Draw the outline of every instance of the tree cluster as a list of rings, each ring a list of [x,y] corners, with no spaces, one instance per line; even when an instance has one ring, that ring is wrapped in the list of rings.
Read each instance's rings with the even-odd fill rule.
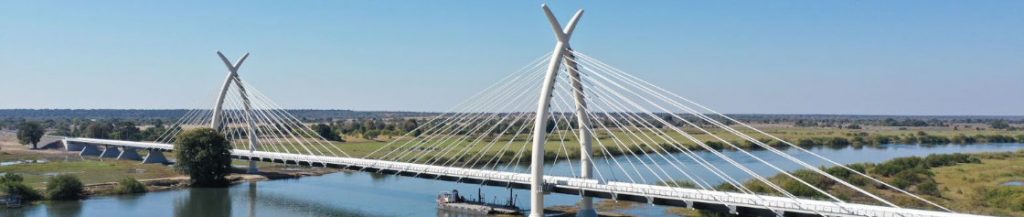
[[[231,172],[231,146],[225,137],[221,134],[210,128],[199,128],[182,132],[175,138],[175,148],[177,160],[175,167],[181,171],[189,174],[192,185],[199,187],[221,187],[230,184],[225,177]]]

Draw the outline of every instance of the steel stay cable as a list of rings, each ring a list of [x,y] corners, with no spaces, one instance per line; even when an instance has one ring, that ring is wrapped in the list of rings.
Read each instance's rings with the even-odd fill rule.
[[[493,102],[505,97],[514,91],[504,91],[495,94],[500,94],[502,95],[490,96],[491,92],[481,95],[481,97],[487,96],[490,98],[484,98],[483,102],[472,102],[480,104],[463,109],[460,113],[453,115],[455,117],[454,121],[462,121],[455,124],[446,124],[447,119],[443,122],[438,124],[438,126],[444,126],[441,130],[445,135],[441,136],[446,139],[450,134],[458,131],[451,131],[464,129],[465,126],[458,126],[458,125],[467,121],[471,121],[484,114],[477,112],[471,112],[474,110],[481,109],[481,106],[493,106]],[[424,144],[428,144],[440,135],[435,132],[428,134],[426,139],[418,144],[414,144],[413,148],[418,148]],[[528,77],[518,76],[513,81],[502,84],[495,90],[500,90],[518,81],[523,78],[530,78]],[[408,154],[406,153],[402,153],[394,160],[398,160]],[[435,147],[439,144],[435,143],[427,146]],[[518,90],[526,86],[515,88]],[[459,128],[452,128],[454,127],[461,127]],[[467,117],[472,117],[468,119]]]
[[[440,141],[428,146],[432,149],[444,144],[457,133],[465,129],[468,125],[460,124],[450,125],[451,126],[458,126],[458,128],[448,128],[452,131],[446,131],[448,133],[442,137]],[[505,98],[508,93],[522,92],[517,90],[522,90],[529,87],[527,86],[523,86],[521,87],[517,87],[515,91],[511,91],[503,92],[501,96],[492,98],[485,101],[482,105],[489,106],[495,106],[497,101],[501,101]],[[463,119],[463,122],[457,122],[462,123],[473,122],[482,116],[486,116],[487,114],[480,112],[472,112],[469,114],[472,114],[469,119]],[[418,153],[414,158],[414,162],[418,161],[420,157],[425,156],[426,152]],[[514,101],[506,101],[505,105],[502,107],[506,107]],[[433,138],[431,138],[426,142],[433,141]],[[490,108],[491,107],[486,107],[480,109],[487,110],[486,108]],[[399,157],[405,157],[403,155]],[[519,95],[522,96],[522,93]],[[476,127],[473,129],[477,129]]]
[[[690,139],[700,144],[701,146],[745,172],[772,188],[790,198],[796,202],[798,202],[795,196],[751,170],[728,157],[700,142],[694,139]],[[595,80],[591,81],[610,91],[621,99],[645,111],[646,114],[675,130],[687,136],[687,138],[692,138],[692,137],[670,124],[647,111],[628,98],[623,96],[610,88],[606,87],[602,83]],[[652,105],[661,109],[668,113],[681,119],[688,124],[720,140],[746,154],[774,168],[774,166],[747,152],[726,141],[690,122],[680,117],[658,105],[653,103],[643,97],[643,99]],[[592,72],[603,79],[608,80],[600,74],[593,71]],[[610,83],[617,84],[613,81],[609,80]],[[798,203],[801,207],[803,205]]]
[[[648,85],[656,88],[660,90],[704,109],[710,111],[715,114],[726,119],[742,125],[747,128],[769,137],[773,139],[784,143],[792,147],[795,147],[803,152],[808,153],[820,159],[827,161],[832,164],[853,172],[863,177],[870,179],[875,182],[886,186],[889,188],[894,189],[903,193],[911,196],[918,200],[922,201],[946,211],[952,212],[953,211],[913,194],[899,188],[897,188],[853,169],[812,152],[775,136],[764,132],[749,125],[717,112],[697,103],[672,93],[646,82],[647,81],[639,80],[644,82]],[[633,75],[625,74],[631,76]]]
[[[514,105],[523,97],[526,92],[522,92],[517,96],[513,99],[508,101],[504,107],[508,107],[510,105]],[[484,138],[485,134],[481,134],[477,139],[471,143],[469,147],[464,148],[462,153],[463,155],[467,151],[473,147],[480,141]],[[488,133],[492,131],[502,123],[506,120],[509,115],[504,115],[498,122],[494,124],[491,128],[483,133]],[[466,135],[471,135],[475,133],[476,130],[474,130]],[[488,122],[492,118],[488,118],[488,120],[484,120],[482,123]],[[495,115],[501,115],[500,111],[499,113],[495,113]],[[446,156],[446,154],[442,154],[441,157]],[[445,161],[445,165],[449,164]],[[512,110],[518,110],[517,108]],[[484,125],[478,125],[479,127]],[[455,147],[453,145],[449,147]],[[451,158],[454,159],[456,158]]]
[[[760,143],[759,145],[764,148],[771,150],[773,150],[773,152],[790,160],[801,164],[806,167],[810,167],[814,170],[818,169],[810,166],[803,162],[798,159],[793,158],[787,154],[781,153],[773,148],[769,147],[765,147],[768,146],[755,139],[724,125],[719,122],[708,117],[704,116],[698,112],[689,108],[690,107],[681,106],[683,109],[691,112],[705,120],[736,135],[753,142],[756,144]],[[787,172],[782,172],[791,178],[795,179],[827,196],[828,196],[841,203],[845,203],[845,202],[814,186],[808,183],[803,180],[798,178]],[[879,199],[883,202],[888,203],[888,202],[869,193],[861,192],[878,199]],[[826,175],[828,177],[836,181],[843,183],[846,183],[842,180],[836,180],[837,178]],[[674,103],[664,98],[661,99],[671,103]],[[774,168],[779,169],[773,165],[770,165]],[[849,187],[857,189],[856,187],[848,186]],[[722,141],[727,143],[727,141]],[[740,150],[744,152],[746,151]]]
[[[523,69],[536,67],[536,65],[540,63],[545,59],[550,57],[550,52],[533,61],[533,64],[528,64],[518,71],[509,74],[504,77],[497,82],[493,83],[489,86],[463,101],[457,104],[448,110],[448,112],[442,113],[428,122],[418,126],[413,130],[408,132],[401,137],[405,137],[412,134],[417,130],[425,126],[432,125],[430,124],[442,117],[446,114],[454,111],[459,108],[466,103],[470,102],[480,95],[488,91],[497,85],[507,83],[504,81],[518,74],[520,76],[527,73],[523,73],[520,71],[526,71]],[[373,156],[372,155],[389,146],[393,144],[400,139],[397,139],[390,142],[363,157],[369,159]],[[432,126],[438,126],[437,124]]]

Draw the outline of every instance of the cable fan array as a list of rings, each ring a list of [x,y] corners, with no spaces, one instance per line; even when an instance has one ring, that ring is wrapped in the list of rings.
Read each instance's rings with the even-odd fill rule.
[[[222,105],[222,111],[218,117],[220,125],[219,130],[230,142],[232,147],[237,150],[251,150],[269,152],[296,154],[312,156],[341,156],[346,157],[350,156],[337,145],[325,139],[309,127],[259,91],[237,76],[230,80],[234,83],[228,89]],[[210,109],[194,109],[188,111],[184,116],[171,125],[159,136],[155,142],[169,144],[174,143],[177,135],[185,130],[197,128],[213,128],[214,111]]]
[[[693,188],[707,190],[721,190],[754,195],[776,195],[794,199],[812,197],[843,206],[856,202],[901,208],[887,199],[823,170],[817,166],[835,166],[859,178],[910,197],[931,209],[950,210],[926,199],[796,145],[647,82],[581,52],[571,50],[566,53],[552,92],[545,150],[545,166],[545,175],[579,177],[580,154],[579,132],[583,130],[593,136],[593,154],[586,163],[593,165],[593,178],[603,183],[618,182],[665,185],[677,188]],[[420,125],[413,131],[384,145],[368,154],[363,158],[451,167],[470,168],[528,173],[529,169],[535,111],[548,60],[552,54],[548,53],[441,114]],[[860,201],[848,201],[829,190],[808,182],[808,175],[828,180],[864,199]],[[794,193],[780,184],[780,180],[766,177],[777,173],[812,192]],[[584,101],[587,107],[582,114],[577,114],[573,85],[578,83],[583,85]],[[576,115],[583,116],[590,124],[588,129],[580,129]],[[810,171],[804,174],[795,174],[796,169]],[[579,77],[570,76],[571,71],[578,71]]]

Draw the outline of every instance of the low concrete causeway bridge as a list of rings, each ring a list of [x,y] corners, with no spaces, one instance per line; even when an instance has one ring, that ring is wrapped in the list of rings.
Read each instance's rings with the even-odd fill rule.
[[[234,63],[218,52],[229,72],[211,109],[194,109],[185,114],[155,141],[140,142],[90,138],[64,138],[63,143],[67,150],[89,155],[150,163],[169,163],[163,153],[174,151],[175,136],[188,128],[210,127],[224,134],[232,144],[232,158],[250,161],[249,172],[255,172],[258,161],[305,166],[339,168],[396,175],[530,190],[530,216],[544,216],[544,193],[557,193],[581,196],[579,216],[595,216],[592,197],[716,211],[744,216],[869,216],[892,217],[941,216],[978,216],[954,212],[926,199],[828,159],[647,82],[570,47],[569,40],[583,11],[579,10],[563,28],[547,6],[542,6],[557,38],[555,49],[442,114],[417,124],[405,134],[363,156],[350,156],[342,147],[347,144],[328,142],[307,125],[241,79],[237,72],[249,54]],[[901,207],[882,197],[823,171],[801,159],[766,144],[767,140],[775,140],[822,161],[847,170],[854,176],[858,176],[930,206],[919,208]],[[739,138],[873,200],[866,204],[846,201],[741,148],[728,138]],[[816,191],[823,197],[809,198],[796,195],[714,147],[693,134],[700,134],[731,148],[751,161],[758,162]],[[737,171],[766,186],[771,192],[751,190],[728,170]],[[544,171],[545,162],[569,162],[570,172]],[[735,189],[731,191],[716,190],[714,179]],[[517,171],[520,163],[530,163],[529,171]],[[708,158],[716,158],[720,163],[711,163]]]

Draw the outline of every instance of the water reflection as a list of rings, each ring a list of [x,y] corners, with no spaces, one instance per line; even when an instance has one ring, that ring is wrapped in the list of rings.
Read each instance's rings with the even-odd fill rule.
[[[231,216],[232,202],[228,188],[189,188],[184,196],[175,201],[174,216],[179,217],[216,217]]]
[[[76,217],[81,216],[82,209],[82,205],[79,203],[54,203],[47,206],[47,212],[48,216],[59,217]]]
[[[250,217],[254,217],[255,215],[255,209],[257,198],[257,186],[256,182],[249,182],[248,185],[248,195],[249,203],[248,216]]]

